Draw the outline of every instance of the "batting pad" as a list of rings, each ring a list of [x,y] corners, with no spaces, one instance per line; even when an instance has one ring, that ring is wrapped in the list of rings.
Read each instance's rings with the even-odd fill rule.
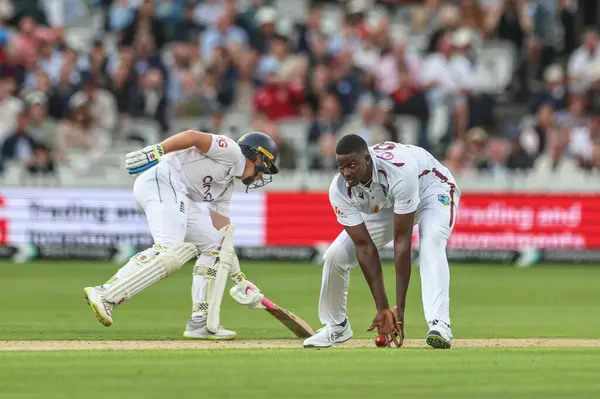
[[[199,250],[195,245],[188,243],[184,243],[166,249],[160,248],[157,254],[152,258],[135,257],[138,268],[135,272],[128,276],[116,280],[108,287],[105,293],[105,299],[110,302],[119,304],[137,294],[158,281],[171,275],[180,269],[186,263],[199,255]]]

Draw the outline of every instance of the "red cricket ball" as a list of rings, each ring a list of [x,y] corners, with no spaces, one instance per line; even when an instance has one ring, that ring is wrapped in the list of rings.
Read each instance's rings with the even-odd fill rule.
[[[376,346],[379,347],[385,347],[387,344],[387,339],[386,335],[382,334],[380,334],[376,337],[375,342]]]

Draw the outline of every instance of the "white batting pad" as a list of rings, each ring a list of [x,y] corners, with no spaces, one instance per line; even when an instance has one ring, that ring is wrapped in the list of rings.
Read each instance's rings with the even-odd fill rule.
[[[208,281],[207,297],[209,304],[207,315],[207,329],[211,332],[216,333],[220,323],[220,308],[226,284],[235,255],[235,251],[233,245],[233,225],[228,225],[219,230],[223,238],[219,250],[219,257],[214,266],[216,270],[213,279]],[[208,274],[206,277],[210,278]]]
[[[188,243],[184,243],[167,249],[156,246],[158,252],[154,257],[140,256],[133,257],[138,267],[132,274],[120,278],[108,285],[105,294],[105,299],[110,302],[115,304],[119,304],[135,295],[160,280],[169,276],[180,269],[186,263],[199,255],[199,250],[195,245]]]

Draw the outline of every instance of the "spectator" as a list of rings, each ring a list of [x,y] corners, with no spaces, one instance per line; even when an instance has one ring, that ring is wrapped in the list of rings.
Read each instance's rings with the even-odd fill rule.
[[[18,116],[22,111],[23,105],[22,101],[13,96],[13,94],[15,87],[14,79],[10,77],[0,77],[0,119],[2,122],[0,125],[0,145],[4,142],[5,138],[16,129]]]
[[[246,32],[242,29],[236,26],[232,25],[234,16],[232,14],[229,10],[225,9],[216,20],[215,24],[203,32],[201,38],[201,44],[200,48],[202,53],[202,57],[205,62],[210,62],[213,53],[213,49],[218,46],[227,47],[232,41],[243,47],[248,44],[248,38]]]
[[[117,33],[121,33],[126,28],[134,21],[135,15],[135,11],[131,5],[129,0],[113,0],[110,6],[108,13],[108,26],[109,30]]]
[[[159,54],[157,53],[154,41],[149,37],[139,39],[135,44],[135,61],[134,66],[136,74],[143,74],[149,69],[154,68],[160,70],[165,80],[167,76],[167,70]]]
[[[568,78],[573,87],[578,90],[584,90],[589,87],[590,79],[589,73],[600,67],[600,38],[598,34],[595,30],[589,30],[585,32],[583,39],[583,44],[575,50],[569,59],[568,66]]]
[[[317,39],[317,36],[321,34],[322,16],[322,11],[320,7],[314,4],[310,9],[306,24],[301,24],[297,26],[297,42],[295,47],[296,51],[300,53],[311,54],[312,42]]]
[[[563,71],[561,67],[555,64],[548,67],[545,72],[544,76],[546,83],[546,88],[540,92],[536,93],[532,99],[528,108],[530,114],[535,114],[543,104],[551,104],[556,111],[561,111],[567,108],[568,95],[567,88],[565,84]]]
[[[109,61],[106,52],[103,42],[100,40],[95,40],[91,52],[85,61],[86,65],[85,71],[92,76],[101,87],[106,87],[108,83],[107,79]]]
[[[298,59],[294,57],[290,56],[290,42],[285,36],[277,35],[271,40],[269,53],[263,56],[260,60],[257,67],[257,77],[258,81],[262,81],[268,72],[272,65],[276,64],[282,79],[289,79],[293,71],[298,64]]]
[[[361,91],[361,71],[353,67],[353,53],[348,50],[344,50],[338,54],[333,64],[331,90],[337,94],[341,103],[344,117],[353,113]]]
[[[257,11],[255,18],[257,29],[254,29],[251,38],[251,47],[262,55],[268,52],[270,48],[271,42],[278,32],[276,27],[277,17],[277,12],[271,7],[263,7]]]
[[[275,61],[268,65],[264,66],[266,75],[263,87],[257,90],[254,96],[254,110],[265,113],[270,121],[277,121],[299,115],[300,107],[304,100],[304,91],[303,82],[297,79],[290,81],[282,80],[279,73],[279,66]]]
[[[37,144],[34,148],[33,155],[31,159],[25,163],[26,168],[29,173],[33,175],[52,175],[55,173],[55,169],[54,162],[51,155],[50,151],[48,147],[42,144]]]
[[[430,106],[446,104],[450,107],[454,121],[453,130],[458,138],[464,137],[468,123],[469,108],[467,96],[471,89],[473,72],[472,66],[468,59],[462,55],[456,54],[452,37],[448,34],[441,38],[439,52],[427,56],[423,63],[421,74],[421,83],[426,91]]]
[[[323,100],[319,113],[312,123],[308,133],[308,141],[310,161],[309,167],[312,169],[330,169],[334,167],[335,144],[336,142],[335,138],[344,124],[343,116],[340,102],[336,96],[329,94]]]
[[[183,19],[179,21],[173,30],[173,41],[178,42],[184,42],[198,44],[199,38],[206,27],[202,24],[196,22],[194,12],[196,5],[196,0],[184,0]]]
[[[198,3],[194,10],[194,21],[199,25],[207,27],[213,25],[217,19],[218,19],[225,9],[225,0],[204,0]]]
[[[521,145],[518,136],[509,140],[509,152],[506,161],[506,166],[509,170],[514,171],[529,171],[533,166],[533,158],[525,151]]]
[[[63,65],[60,70],[58,82],[53,89],[49,99],[49,115],[56,119],[61,119],[67,115],[68,105],[70,99],[76,91],[76,87],[71,80],[73,70],[71,66],[67,65]]]
[[[28,131],[37,144],[54,147],[55,143],[55,139],[54,135],[55,131],[55,126],[54,122],[47,118],[47,97],[43,92],[37,91],[33,91],[26,95],[25,98],[29,123]]]
[[[425,33],[433,31],[440,26],[440,16],[443,0],[424,0],[422,6],[420,5],[413,8],[412,17],[412,24],[411,22],[412,31],[416,33]]]
[[[382,53],[381,57],[376,68],[377,89],[383,94],[390,94],[397,89],[399,84],[397,80],[398,79],[399,67],[410,74],[411,81],[418,82],[419,70],[421,63],[419,56],[414,52],[409,50],[405,43],[399,42],[391,49],[385,49]]]
[[[487,171],[496,179],[506,179],[508,170],[506,164],[507,149],[505,140],[495,138],[497,139],[490,139],[487,150]]]
[[[138,88],[133,90],[129,101],[130,107],[129,114],[134,117],[153,119],[158,123],[163,133],[168,132],[169,124],[167,117],[167,97],[163,77],[161,71],[157,69],[150,69],[140,75]]]
[[[129,113],[129,101],[131,97],[131,93],[135,87],[135,79],[131,69],[126,64],[121,63],[113,73],[108,84],[109,89],[115,99],[118,115],[121,117]]]
[[[121,44],[129,46],[142,39],[146,40],[151,39],[158,49],[162,48],[165,43],[166,39],[164,31],[163,23],[154,17],[154,8],[152,0],[142,0],[136,11],[134,20],[125,28]]]
[[[556,126],[560,129],[561,135],[569,136],[572,129],[579,127],[587,126],[588,120],[587,115],[585,114],[587,103],[587,97],[582,93],[573,92],[569,95],[568,104],[569,102],[568,108],[557,113],[556,118]]]
[[[358,108],[358,116],[344,125],[338,135],[338,139],[349,134],[355,134],[361,136],[369,145],[373,145],[392,139],[385,130],[380,122],[375,98],[368,94],[363,96],[359,101]]]
[[[324,34],[318,33],[312,36],[311,35],[311,40],[308,44],[309,48],[309,57],[308,57],[310,65],[324,64],[328,65],[333,59],[331,55],[328,51],[328,38]]]
[[[459,0],[461,26],[467,28],[476,32],[480,32],[484,31],[485,16],[484,12],[476,0]]]
[[[521,131],[520,142],[522,147],[529,155],[535,159],[547,150],[547,143],[551,136],[555,134],[554,108],[549,103],[539,107],[534,124],[531,126],[527,126]]]
[[[316,64],[311,70],[307,85],[306,96],[306,101],[303,105],[303,110],[302,114],[307,117],[311,117],[317,113],[320,108],[321,102],[328,92],[328,87],[330,79],[330,72],[328,68],[325,64]]]
[[[467,145],[465,157],[466,159],[465,166],[479,172],[484,172],[488,170],[490,166],[488,149],[489,137],[486,131],[478,127],[476,127],[469,130],[466,135],[466,141]]]
[[[440,9],[439,24],[439,28],[430,35],[429,41],[426,52],[428,54],[436,52],[439,47],[439,40],[448,33],[451,33],[459,27],[461,22],[461,17],[460,10],[455,5],[447,4]]]
[[[237,20],[237,24],[245,30],[249,37],[251,37],[255,34],[258,29],[256,15],[261,10],[264,5],[265,1],[263,0],[250,0],[249,6],[243,12],[239,14]]]
[[[500,39],[509,41],[513,43],[519,53],[523,50],[528,22],[526,14],[527,10],[523,3],[516,0],[508,0],[490,8],[488,12],[488,17],[486,21],[485,32],[488,37],[496,36]]]
[[[91,112],[89,105],[79,99],[71,103],[70,111],[70,117],[64,120],[58,125],[56,135],[56,143],[57,157],[61,162],[68,161],[72,150],[84,150],[87,157],[94,159],[103,153],[107,146],[109,141],[107,132],[97,127]]]
[[[413,116],[420,122],[420,130],[418,138],[418,145],[426,149],[430,149],[430,145],[428,137],[429,107],[424,93],[420,88],[418,84],[413,78],[413,74],[407,69],[405,65],[401,65],[397,70],[397,76],[395,80],[397,84],[396,89],[391,94],[391,98],[393,102],[393,110],[395,115],[408,115]]]
[[[118,112],[115,97],[107,90],[100,88],[94,78],[90,74],[85,74],[82,81],[81,90],[75,93],[70,101],[78,103],[80,102],[88,104],[92,116],[98,127],[110,132],[114,130],[118,121]]]
[[[458,176],[463,174],[466,170],[464,165],[465,161],[465,146],[463,141],[457,140],[448,147],[445,158],[443,162],[444,166],[448,168],[454,176]]]
[[[17,118],[16,128],[4,141],[0,150],[0,161],[2,165],[8,161],[16,161],[23,164],[30,161],[33,157],[34,149],[36,145],[35,141],[28,132],[28,125],[29,121],[26,109],[22,109]]]
[[[573,156],[580,167],[586,169],[590,169],[594,160],[594,150],[600,143],[600,110],[596,109],[593,109],[587,126],[580,128],[573,129],[570,139],[569,146],[569,153]]]

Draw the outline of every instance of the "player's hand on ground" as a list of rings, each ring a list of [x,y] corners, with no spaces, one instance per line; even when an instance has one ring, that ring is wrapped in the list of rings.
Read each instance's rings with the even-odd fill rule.
[[[140,150],[131,152],[126,155],[125,166],[131,176],[142,172],[156,165],[164,154],[164,150],[160,144],[155,144],[157,145],[148,146]]]
[[[251,282],[245,278],[244,274],[240,272],[236,276],[232,276],[232,280],[234,281],[234,286],[230,289],[230,294],[232,298],[242,305],[249,307],[254,307],[260,305],[264,296],[256,286]]]
[[[390,347],[393,343],[396,347],[400,347],[402,345],[403,335],[403,329],[402,324],[398,321],[396,313],[389,309],[390,308],[381,310],[377,313],[368,331],[372,331],[376,328],[378,333],[387,336],[387,346]]]

